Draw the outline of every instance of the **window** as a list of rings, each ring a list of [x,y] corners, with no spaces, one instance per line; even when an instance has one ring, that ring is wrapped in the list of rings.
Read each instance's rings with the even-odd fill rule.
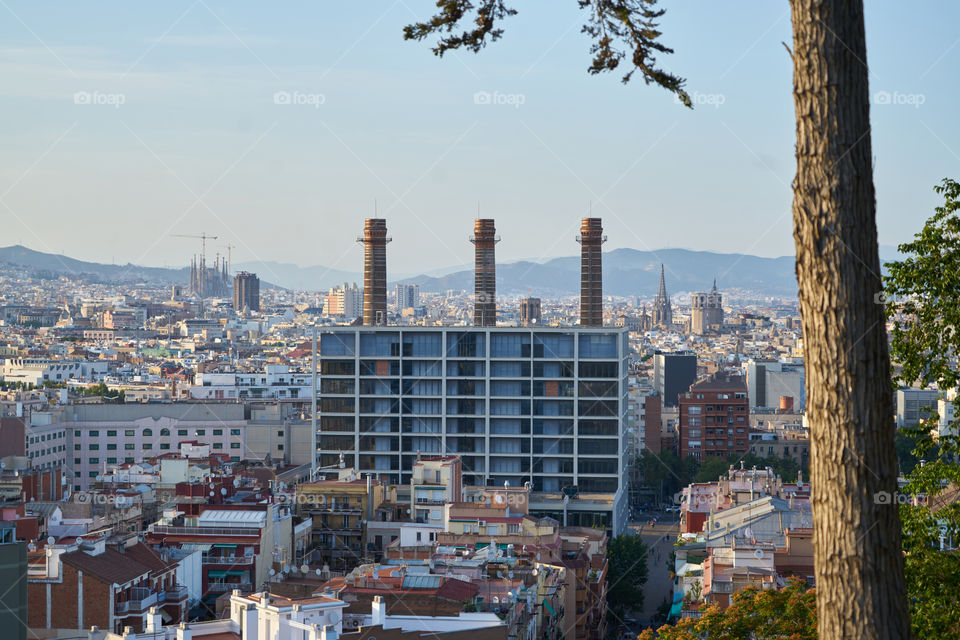
[[[178,429],[177,434],[178,432],[178,436],[186,436],[188,435],[188,431],[185,429]]]
[[[135,461],[136,460],[132,457],[126,457],[125,459],[125,463],[134,463]]]
[[[132,443],[128,443],[126,444],[125,445],[125,450],[133,450],[135,449],[135,445]]]
[[[169,436],[170,434],[170,430],[166,428],[162,428],[160,432],[160,435],[163,436]]]
[[[110,437],[116,437],[117,433],[117,431],[115,430],[107,430],[107,436]]]
[[[279,437],[283,437],[284,436],[284,432],[283,430],[279,430],[277,433],[278,438]]]
[[[95,457],[92,457],[88,459],[88,463],[92,465],[99,464],[99,458]]]
[[[97,444],[89,444],[88,449],[92,451],[95,450],[99,450],[99,445]],[[114,445],[113,445],[114,447],[116,446]],[[108,447],[109,449],[109,444]]]
[[[81,449],[81,445],[79,444],[75,444],[75,451],[80,451]]]
[[[169,450],[170,448],[170,444],[168,443],[161,443],[160,445],[160,449],[163,450]]]
[[[240,443],[234,442],[230,444],[230,448],[232,449],[236,449],[240,448]]]
[[[108,457],[107,459],[107,463],[114,464],[117,462],[117,458],[115,457]]]
[[[222,436],[223,434],[223,430],[221,429],[214,429],[213,431],[213,435],[216,436]]]
[[[114,442],[113,444],[107,444],[107,450],[117,450],[117,446]]]
[[[152,429],[148,428],[144,428],[142,433],[143,433],[144,436],[152,436],[153,434]]]
[[[81,464],[81,458],[74,458],[74,464],[77,465]]]
[[[124,432],[126,437],[135,437],[135,430],[131,429],[129,429]]]
[[[223,448],[223,444],[218,442],[217,443],[213,443],[213,448],[216,449],[221,449]]]
[[[91,471],[88,473],[88,477],[92,478],[96,478],[97,474],[97,472],[95,471]]]
[[[234,436],[238,436],[241,435],[241,430],[239,429],[231,429],[230,431],[230,435]]]
[[[152,444],[148,443],[146,443],[142,445],[142,448],[145,450],[152,450]]]
[[[198,436],[204,436],[205,434],[205,429],[196,429],[194,433]]]
[[[283,444],[278,444],[277,447],[278,450],[283,450],[284,447]]]

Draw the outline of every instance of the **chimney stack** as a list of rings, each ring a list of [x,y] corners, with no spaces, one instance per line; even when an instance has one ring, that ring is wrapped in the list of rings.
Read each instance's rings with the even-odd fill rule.
[[[365,222],[363,234],[357,241],[364,244],[364,280],[363,303],[363,326],[382,326],[387,324],[386,299],[387,276],[386,271],[386,244],[392,239],[387,236],[386,220],[381,218],[368,218]]]
[[[474,326],[496,326],[496,282],[495,244],[499,241],[493,219],[475,219],[474,234],[471,238],[471,242],[475,245],[475,297]]]
[[[604,236],[600,218],[582,218],[580,233],[577,239],[581,246],[581,283],[580,306],[580,326],[586,326],[597,327],[602,326],[603,310],[602,285],[602,244],[608,239]]]

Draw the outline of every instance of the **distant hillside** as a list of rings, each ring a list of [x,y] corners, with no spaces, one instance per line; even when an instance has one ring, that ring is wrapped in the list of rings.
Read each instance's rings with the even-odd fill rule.
[[[0,261],[33,269],[80,278],[111,282],[151,282],[169,284],[185,284],[189,277],[189,271],[187,267],[176,269],[145,267],[130,264],[124,265],[112,265],[82,261],[63,255],[40,252],[18,245],[0,248]]]
[[[797,291],[793,257],[765,258],[741,254],[725,254],[677,249],[665,249],[653,252],[624,248],[605,253],[603,257],[604,293],[621,296],[654,296],[658,287],[661,263],[664,264],[667,288],[670,294],[709,289],[716,277],[719,289],[741,288],[771,295],[794,296]],[[580,264],[578,255],[554,259],[543,263],[521,262],[497,265],[497,285],[499,294],[525,294],[528,290],[534,295],[575,295],[579,293]],[[464,270],[441,277],[422,276],[403,281],[418,284],[423,291],[473,290],[473,270]]]
[[[728,254],[680,249],[645,251],[625,248],[604,253],[604,290],[608,295],[653,297],[657,290],[661,263],[664,263],[668,292],[675,294],[709,289],[715,277],[720,290],[743,289],[767,295],[795,296],[794,257],[765,258],[742,254]],[[0,263],[8,263],[42,272],[104,282],[187,284],[188,267],[173,269],[132,265],[113,265],[82,261],[62,255],[40,252],[19,245],[0,248]],[[574,295],[579,293],[579,256],[568,256],[541,262],[522,261],[497,264],[498,293],[545,296]],[[345,282],[355,282],[362,287],[362,273],[334,269],[319,265],[304,267],[289,263],[265,261],[234,264],[234,271],[244,270],[256,273],[261,279],[261,286],[318,291]],[[468,265],[461,268],[435,269],[399,282],[420,284],[422,291],[473,290],[473,269]],[[883,246],[880,252],[883,259],[897,258],[896,247]]]

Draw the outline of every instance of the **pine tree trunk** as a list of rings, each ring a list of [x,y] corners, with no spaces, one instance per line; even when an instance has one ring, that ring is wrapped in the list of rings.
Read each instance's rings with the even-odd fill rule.
[[[791,0],[793,31],[794,93],[797,133],[793,212],[800,308],[803,322],[808,417],[811,430],[814,549],[819,639],[850,638],[868,640],[909,638],[909,623],[904,584],[899,515],[895,504],[877,504],[896,492],[896,464],[891,410],[892,388],[883,309],[876,296],[881,290],[871,158],[868,79],[862,0]]]

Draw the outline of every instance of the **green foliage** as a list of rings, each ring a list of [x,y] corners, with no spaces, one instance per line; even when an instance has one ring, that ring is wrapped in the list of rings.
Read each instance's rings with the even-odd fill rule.
[[[908,481],[902,492],[918,499],[899,505],[902,524],[906,582],[913,635],[918,638],[960,638],[960,609],[956,595],[960,590],[960,557],[956,551],[940,551],[941,536],[954,546],[960,536],[960,505],[957,500],[960,472],[956,419],[943,434],[937,434],[938,416],[932,410],[923,416],[918,426],[902,430],[897,443],[898,458]],[[898,246],[905,259],[888,264],[884,283],[887,318],[894,323],[890,350],[892,360],[900,365],[902,373],[894,378],[898,384],[925,387],[932,384],[943,390],[956,388],[960,379],[956,354],[960,352],[960,336],[955,329],[960,323],[960,183],[945,178],[935,189],[945,199],[912,242]],[[925,465],[917,464],[918,459],[925,459]],[[903,451],[912,444],[912,451]]]
[[[656,53],[669,54],[674,52],[660,41],[659,21],[665,10],[656,8],[657,0],[576,0],[579,8],[587,12],[586,24],[581,29],[591,40],[590,52],[593,57],[587,71],[592,74],[617,70],[623,63],[630,66],[621,79],[626,84],[638,70],[645,83],[659,85],[672,93],[687,107],[692,108],[692,102],[684,88],[685,80],[657,66]],[[504,30],[499,26],[503,20],[518,13],[503,0],[436,0],[438,11],[429,20],[408,25],[403,30],[405,39],[419,41],[434,35],[438,35],[438,42],[431,48],[434,54],[441,57],[450,50],[465,49],[475,53],[502,36]]]
[[[793,580],[783,590],[761,590],[751,587],[734,594],[730,607],[722,611],[716,605],[708,607],[701,618],[683,618],[674,626],[663,626],[655,632],[646,630],[638,636],[640,640],[729,640],[787,638],[794,640],[813,640],[817,638],[815,593],[803,581]]]
[[[702,462],[694,478],[694,482],[716,482],[721,476],[727,474],[730,464],[725,458],[711,456]]]
[[[610,611],[620,619],[624,618],[627,609],[642,609],[644,596],[643,587],[648,577],[648,549],[639,535],[619,535],[609,541],[607,548],[608,569],[607,574],[607,598]]]

